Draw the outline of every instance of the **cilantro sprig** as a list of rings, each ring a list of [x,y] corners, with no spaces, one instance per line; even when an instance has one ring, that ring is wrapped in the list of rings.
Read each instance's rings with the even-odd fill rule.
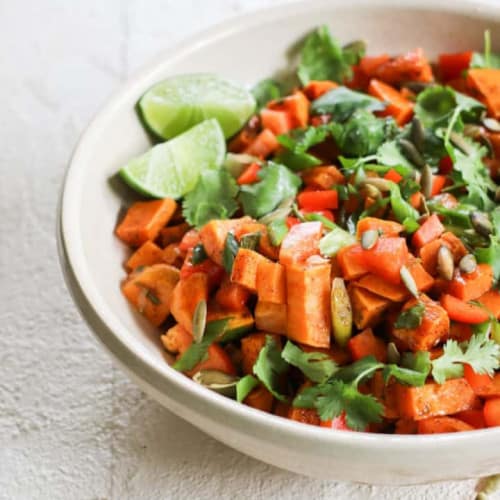
[[[493,375],[494,371],[500,368],[500,345],[493,340],[489,338],[488,331],[473,335],[469,341],[460,344],[455,340],[451,339],[446,342],[443,349],[443,355],[437,358],[432,361],[432,376],[436,382],[442,383],[451,378],[457,378],[463,376],[463,364],[469,364],[476,373]]]
[[[349,79],[352,73],[351,66],[357,63],[364,54],[365,48],[363,43],[350,44],[346,47],[342,48],[338,41],[332,36],[327,26],[321,26],[307,37],[300,53],[300,61],[297,73],[302,84],[305,85],[312,80],[333,80],[340,83],[347,79]]]
[[[375,397],[361,393],[358,389],[359,384],[373,377],[376,371],[382,369],[384,378],[387,383],[392,377],[399,382],[409,385],[423,385],[430,369],[428,353],[418,353],[405,359],[406,366],[401,366],[379,362],[372,356],[368,356],[348,366],[339,369],[327,381],[305,389],[294,398],[293,405],[297,407],[308,408],[316,408],[321,420],[328,420],[339,416],[345,411],[347,425],[354,430],[364,430],[371,423],[381,422],[383,411],[383,407]]]

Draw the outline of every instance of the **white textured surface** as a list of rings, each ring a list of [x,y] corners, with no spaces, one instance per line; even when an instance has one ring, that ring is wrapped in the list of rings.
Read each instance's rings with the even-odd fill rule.
[[[246,457],[223,446],[182,421],[146,397],[123,376],[97,346],[78,315],[63,285],[56,257],[55,218],[58,191],[70,153],[85,124],[117,86],[152,55],[192,33],[229,16],[272,4],[273,0],[148,0],[118,0],[74,2],[55,0],[12,2],[0,0],[0,239],[0,499],[94,499],[217,498],[414,499],[468,499],[474,497],[474,480],[407,488],[384,488],[312,480],[284,472]]]

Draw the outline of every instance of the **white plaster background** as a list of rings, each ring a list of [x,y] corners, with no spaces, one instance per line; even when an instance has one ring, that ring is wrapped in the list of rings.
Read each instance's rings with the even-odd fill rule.
[[[277,3],[270,0],[85,0],[0,0],[0,499],[231,499],[235,498],[334,499],[473,499],[475,481],[468,481],[403,488],[374,487],[314,480],[291,474],[263,464],[223,446],[165,410],[130,383],[98,347],[78,315],[63,284],[57,261],[55,237],[55,216],[58,192],[67,161],[81,131],[107,98],[135,69],[158,51],[211,24],[240,13]]]

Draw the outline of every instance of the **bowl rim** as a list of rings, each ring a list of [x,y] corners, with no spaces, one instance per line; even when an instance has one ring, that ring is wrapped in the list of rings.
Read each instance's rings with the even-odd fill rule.
[[[300,438],[325,445],[346,444],[390,449],[395,451],[412,448],[422,451],[450,445],[487,444],[492,437],[500,435],[500,429],[491,428],[464,432],[433,435],[394,435],[357,432],[335,432],[319,427],[306,425],[254,409],[202,387],[168,365],[160,366],[151,362],[146,353],[137,351],[127,340],[126,329],[108,307],[99,301],[99,295],[88,270],[78,229],[81,177],[84,172],[86,151],[100,134],[100,129],[106,125],[107,117],[121,109],[123,101],[146,90],[145,81],[154,79],[156,73],[208,43],[262,23],[275,22],[279,19],[340,4],[341,0],[301,0],[287,4],[285,13],[282,5],[257,10],[231,17],[218,24],[197,32],[179,43],[159,53],[122,83],[96,114],[80,137],[68,164],[61,187],[57,212],[57,233],[59,260],[67,286],[82,316],[95,336],[122,366],[126,367],[137,379],[163,393],[165,384],[175,386],[198,403],[209,405],[226,414],[260,427],[269,429],[290,439]],[[489,17],[500,18],[500,5],[493,0],[420,0],[418,4],[410,0],[375,0],[378,6],[398,8],[412,7],[424,10],[457,12],[475,17],[485,18],[480,9],[487,8]],[[350,7],[373,6],[375,2],[368,0],[350,0]]]

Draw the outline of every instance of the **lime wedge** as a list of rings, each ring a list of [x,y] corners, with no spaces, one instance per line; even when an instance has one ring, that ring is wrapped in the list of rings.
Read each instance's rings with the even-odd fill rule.
[[[209,119],[195,126],[170,141],[155,146],[142,155],[133,159],[119,171],[120,176],[135,190],[145,195],[160,198],[180,198],[195,187],[201,171],[205,169],[219,169],[224,160],[226,148],[225,139],[221,128],[216,119]]]
[[[145,93],[138,103],[141,117],[147,128],[160,137],[166,139],[172,138],[204,120],[215,117],[219,122],[226,138],[235,134],[245,123],[254,111],[256,104],[253,95],[243,87],[210,74],[193,74],[173,77],[158,83]]]

